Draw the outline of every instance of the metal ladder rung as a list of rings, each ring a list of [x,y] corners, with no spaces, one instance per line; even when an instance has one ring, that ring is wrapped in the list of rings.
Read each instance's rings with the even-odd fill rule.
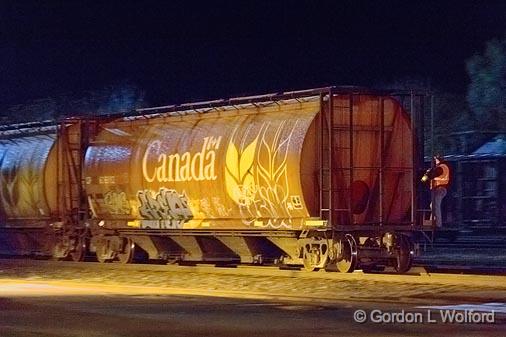
[[[345,149],[349,150],[352,148],[350,147],[343,147],[335,146],[333,147],[334,151],[336,149]],[[326,151],[329,151],[329,149],[324,149],[324,153]]]
[[[349,131],[351,130],[349,126],[341,126],[343,127],[337,126],[332,126],[332,129],[338,131]],[[356,130],[359,131],[363,131],[361,130]]]
[[[330,209],[326,208],[324,209],[320,209],[321,212],[337,211],[342,212],[350,212],[350,210],[348,209],[344,209],[336,208]]]

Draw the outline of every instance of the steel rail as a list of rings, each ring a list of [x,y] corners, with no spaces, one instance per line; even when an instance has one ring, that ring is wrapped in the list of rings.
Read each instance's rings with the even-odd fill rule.
[[[35,267],[54,272],[60,270],[76,269],[76,278],[79,278],[79,271],[114,271],[188,273],[241,276],[311,279],[353,281],[372,281],[394,283],[439,284],[452,284],[502,289],[506,289],[506,269],[503,274],[491,275],[461,274],[462,270],[450,270],[454,273],[440,273],[431,271],[437,271],[437,266],[427,269],[420,267],[415,267],[407,274],[383,273],[365,273],[358,271],[351,273],[328,272],[323,270],[316,272],[311,272],[295,269],[281,269],[271,266],[240,265],[236,266],[218,266],[207,264],[185,265],[127,264],[114,263],[108,264],[102,264],[94,262],[78,262],[43,260],[9,259],[0,259],[0,269],[4,270],[9,267],[20,268],[25,272]],[[447,268],[443,269],[444,265],[438,267],[442,270],[451,271]]]

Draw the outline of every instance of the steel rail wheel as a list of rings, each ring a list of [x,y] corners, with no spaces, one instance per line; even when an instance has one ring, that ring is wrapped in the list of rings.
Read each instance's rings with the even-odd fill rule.
[[[339,272],[346,273],[352,273],[355,269],[357,265],[357,244],[353,236],[347,233],[341,241],[341,251],[340,258],[337,260],[336,265]]]
[[[410,238],[404,235],[400,235],[398,239],[397,250],[397,254],[394,267],[398,273],[406,273],[411,268],[413,260],[413,246]]]
[[[79,236],[76,240],[75,248],[69,254],[72,261],[76,262],[80,262],[84,261],[86,255],[87,247],[86,240],[83,236]]]
[[[108,263],[112,261],[114,257],[114,253],[110,248],[108,243],[105,239],[104,241],[97,245],[96,248],[96,257],[99,263]]]
[[[117,254],[117,258],[119,262],[123,264],[127,264],[132,262],[134,258],[136,247],[135,243],[130,239],[128,238],[124,238],[125,241],[124,246],[122,252]]]
[[[304,250],[303,256],[303,260],[304,270],[309,271],[315,271],[320,263],[320,253],[318,249],[313,249],[305,247]]]

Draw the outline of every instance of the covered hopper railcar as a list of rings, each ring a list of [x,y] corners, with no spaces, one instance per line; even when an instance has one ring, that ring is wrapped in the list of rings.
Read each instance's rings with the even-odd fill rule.
[[[54,257],[82,260],[88,251],[95,252],[98,260],[130,262],[139,250],[153,259],[187,262],[270,263],[299,264],[310,270],[335,266],[342,272],[351,272],[358,266],[365,269],[381,268],[390,264],[402,273],[410,267],[414,249],[412,237],[421,229],[416,222],[416,139],[410,117],[397,100],[385,94],[350,88],[328,88],[141,110],[136,115],[89,119],[67,119],[56,128],[47,127],[43,132],[33,128],[0,141],[2,184],[0,211],[3,245],[11,249],[39,244],[39,250],[50,251]]]

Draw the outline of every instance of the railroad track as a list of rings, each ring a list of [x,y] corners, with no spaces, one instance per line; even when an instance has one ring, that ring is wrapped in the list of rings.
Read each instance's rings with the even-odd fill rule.
[[[193,273],[223,275],[260,276],[267,277],[285,277],[307,279],[319,279],[342,280],[367,279],[371,280],[392,281],[406,280],[413,281],[417,275],[422,282],[439,280],[450,277],[459,276],[502,277],[506,276],[506,268],[490,267],[473,267],[445,265],[443,264],[424,266],[417,264],[407,273],[400,274],[387,270],[381,273],[365,273],[360,270],[350,273],[341,273],[330,270],[323,270],[312,272],[305,271],[301,268],[287,268],[272,266],[244,265],[223,265],[203,264],[187,265],[165,264],[127,264],[115,263],[79,262],[44,260],[18,259],[0,259],[0,275],[5,268],[14,268],[44,271],[50,270],[55,271],[59,270],[94,271],[149,272],[162,273]]]
[[[478,241],[473,241],[471,237],[466,239],[469,241],[452,243],[435,241],[437,242],[426,246],[419,256],[415,258],[415,265],[420,266],[424,266],[428,271],[435,272],[444,272],[478,274],[495,274],[504,275],[506,272],[506,246],[503,242],[502,236],[497,238],[482,238]]]
[[[409,274],[365,274],[360,271],[349,273],[327,272],[323,271],[311,272],[290,269],[286,270],[270,267],[256,266],[216,267],[212,265],[181,266],[177,265],[134,264],[78,262],[16,259],[4,260],[0,259],[0,292],[19,291],[38,289],[56,292],[54,296],[60,294],[54,289],[75,289],[74,293],[78,294],[85,289],[90,288],[86,293],[94,295],[105,293],[120,295],[129,293],[138,296],[157,296],[162,295],[227,297],[273,301],[305,303],[313,305],[334,305],[341,302],[370,302],[415,304],[438,303],[481,303],[500,302],[506,295],[506,275],[485,275],[434,273],[419,267],[414,267]]]

